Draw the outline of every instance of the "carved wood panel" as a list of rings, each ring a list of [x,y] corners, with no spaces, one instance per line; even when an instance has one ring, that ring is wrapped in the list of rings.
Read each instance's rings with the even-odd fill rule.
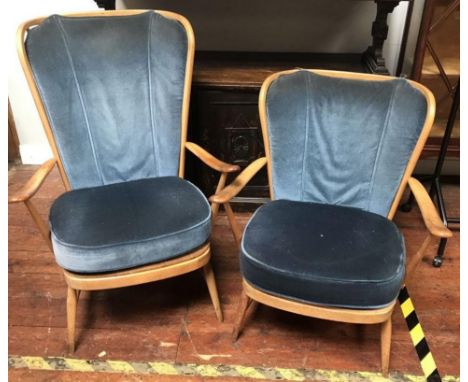
[[[258,90],[253,91],[225,90],[215,90],[196,87],[193,89],[190,118],[189,139],[199,144],[217,157],[227,162],[237,164],[243,168],[256,159],[265,155],[258,113]],[[193,158],[187,158],[187,177],[195,182],[202,190],[207,195],[214,192],[218,179],[218,174],[202,165],[193,162]],[[268,180],[265,168],[249,183],[240,196],[249,197],[268,197]]]

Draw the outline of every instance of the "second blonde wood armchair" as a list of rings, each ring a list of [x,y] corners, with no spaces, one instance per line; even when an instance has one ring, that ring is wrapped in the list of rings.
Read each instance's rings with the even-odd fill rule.
[[[266,163],[272,201],[259,208],[249,221],[242,236],[235,219],[231,219],[234,235],[240,244],[240,257],[243,287],[237,319],[233,332],[233,341],[237,339],[246,321],[259,303],[291,312],[321,319],[360,324],[379,324],[381,328],[381,371],[386,375],[389,369],[391,338],[391,317],[401,286],[414,272],[432,239],[451,236],[451,232],[443,225],[432,202],[423,186],[411,175],[431,129],[434,117],[435,105],[432,93],[423,86],[414,82],[385,76],[317,70],[291,70],[271,75],[263,84],[260,95],[259,107],[266,157],[258,159],[245,169],[232,183],[209,199],[214,203],[228,203]],[[406,186],[412,188],[429,234],[416,254],[406,254],[403,236],[392,221]]]

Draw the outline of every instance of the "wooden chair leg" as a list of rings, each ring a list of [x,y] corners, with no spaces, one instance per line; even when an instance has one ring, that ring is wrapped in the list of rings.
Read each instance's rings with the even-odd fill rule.
[[[69,353],[73,353],[75,349],[75,334],[76,312],[77,303],[79,292],[69,287],[68,287],[67,300],[67,323],[68,337],[68,341]]]
[[[220,322],[224,321],[223,320],[223,316],[221,308],[215,279],[213,271],[209,261],[203,268],[204,277],[209,291],[210,297],[217,317]]]
[[[391,346],[392,328],[392,321],[390,316],[388,320],[381,324],[381,358],[382,374],[386,377],[389,371],[389,366]]]
[[[238,225],[233,211],[231,206],[228,201],[227,203],[222,204],[226,212],[231,228],[235,241],[238,247],[240,247],[241,242],[242,238],[242,232]]]
[[[243,289],[242,291],[238,309],[238,313],[235,325],[233,329],[232,336],[232,341],[235,342],[238,338],[249,316],[251,316],[255,310],[258,305],[258,302],[254,300],[247,296]]]

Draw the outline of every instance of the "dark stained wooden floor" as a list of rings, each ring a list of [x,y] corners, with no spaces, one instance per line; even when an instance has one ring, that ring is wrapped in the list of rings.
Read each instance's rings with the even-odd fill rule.
[[[213,262],[225,318],[223,323],[217,323],[202,276],[197,272],[169,280],[129,288],[83,294],[79,303],[77,319],[77,350],[73,356],[78,358],[97,359],[102,351],[107,353],[102,359],[204,363],[325,369],[379,371],[380,361],[378,327],[334,323],[300,316],[264,307],[259,309],[236,344],[231,343],[231,332],[241,287],[237,251],[226,218],[221,214],[213,230]],[[33,356],[67,356],[66,337],[65,283],[60,270],[23,205],[9,205],[9,354]],[[408,288],[438,367],[441,374],[459,375],[460,358],[459,351],[459,233],[455,230],[455,237],[449,241],[443,268],[432,268],[431,263],[436,247],[430,249],[415,278],[408,283]],[[421,375],[421,370],[400,310],[396,308],[393,319],[394,330],[392,344],[391,369]],[[418,247],[425,234],[423,223],[416,206],[410,214],[398,213],[395,220],[404,232],[409,253]],[[76,375],[68,373],[10,370],[12,380],[103,380],[121,380],[119,376]],[[41,214],[46,218],[52,201],[65,190],[55,169],[34,199]],[[9,170],[9,193],[18,190],[33,173],[34,166],[19,166]],[[451,215],[459,215],[459,186],[446,186],[445,192],[448,209]],[[243,226],[250,215],[239,214],[239,219]]]

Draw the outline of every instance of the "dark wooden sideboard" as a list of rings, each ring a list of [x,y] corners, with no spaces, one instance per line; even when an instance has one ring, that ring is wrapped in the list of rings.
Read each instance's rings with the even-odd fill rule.
[[[376,16],[371,28],[372,43],[358,58],[365,71],[375,73],[388,74],[388,71],[385,65],[385,61],[383,57],[383,46],[388,34],[388,27],[387,20],[388,16],[401,1],[406,1],[411,2],[415,0],[363,0],[366,1],[372,1],[376,3]],[[115,0],[94,0],[98,6],[107,10],[111,10],[115,9]],[[359,1],[357,0],[349,0],[352,1]]]

